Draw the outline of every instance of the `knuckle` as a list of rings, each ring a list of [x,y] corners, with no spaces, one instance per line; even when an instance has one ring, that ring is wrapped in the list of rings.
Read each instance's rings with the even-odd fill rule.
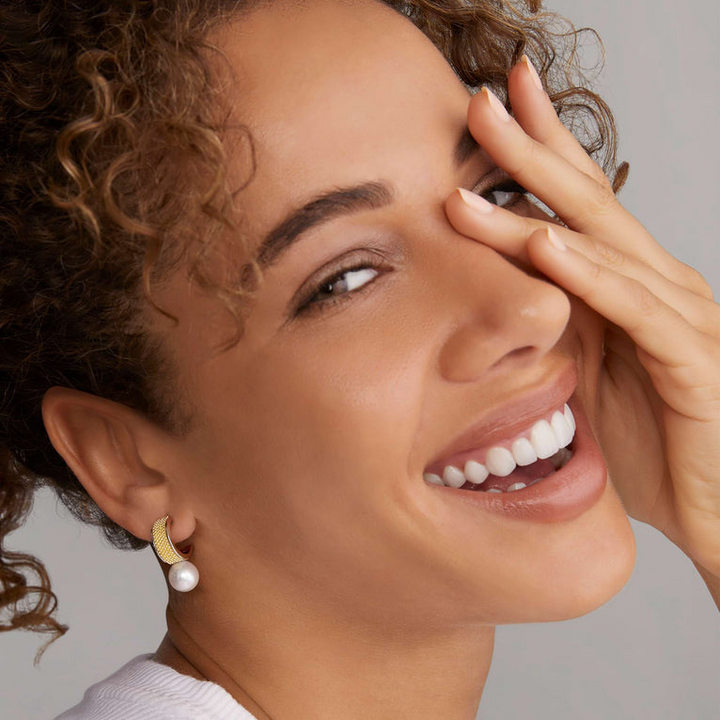
[[[595,239],[591,240],[591,248],[595,261],[606,266],[615,268],[620,267],[625,263],[626,257],[622,252],[612,245]]]
[[[633,279],[631,283],[633,302],[641,314],[646,317],[655,315],[661,309],[661,304],[658,298],[641,282]]]
[[[599,192],[605,191],[611,193],[615,198],[615,194],[612,190],[612,186],[609,180],[605,174],[598,168],[597,170],[591,170],[591,172],[587,173],[590,177],[600,188]]]
[[[591,177],[603,188],[608,192],[612,194],[613,198],[615,197],[615,192],[613,191],[612,182],[601,168],[593,160],[592,167]]]
[[[521,183],[523,174],[528,172],[540,159],[540,147],[537,142],[527,135],[523,133],[519,150],[513,159],[514,168],[507,167],[508,172],[515,177],[519,177]]]
[[[714,300],[713,290],[700,272],[691,266],[685,265],[683,269],[684,283],[686,287],[696,294],[710,301]]]
[[[565,218],[570,227],[580,229],[593,225],[610,217],[617,207],[618,202],[611,188],[606,187],[600,183],[590,180],[583,202],[576,207],[572,213]]]
[[[589,288],[589,292],[595,292],[597,285],[595,281],[599,280],[604,271],[602,266],[599,264],[591,261],[589,268],[589,280],[593,281]]]
[[[590,202],[596,213],[607,214],[614,210],[618,203],[617,199],[610,186],[596,181],[592,186]]]
[[[583,149],[587,158],[587,165],[583,165],[583,171],[586,174],[602,188],[614,194],[612,190],[612,183],[603,170],[587,151],[584,147]]]
[[[515,215],[519,223],[518,230],[526,237],[528,237],[538,230],[546,228],[548,223],[540,219],[529,216]]]

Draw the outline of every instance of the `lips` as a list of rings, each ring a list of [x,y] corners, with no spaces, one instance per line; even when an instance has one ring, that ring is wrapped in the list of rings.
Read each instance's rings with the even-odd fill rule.
[[[512,423],[505,422],[501,428],[491,426],[493,417],[498,422],[500,411],[496,412],[472,426],[442,451],[428,467],[432,467],[459,453],[475,448],[484,448],[504,442],[544,415],[557,403],[568,402],[576,421],[575,437],[572,442],[572,456],[566,464],[540,481],[513,492],[492,493],[425,483],[427,490],[450,502],[462,501],[491,513],[508,517],[542,523],[572,520],[591,508],[601,498],[607,483],[607,468],[602,454],[581,404],[575,396],[568,398],[565,392],[572,392],[576,382],[575,366],[571,371],[561,375],[553,383],[525,396],[522,400],[502,407],[502,414],[510,413],[513,408],[522,415],[522,419]]]

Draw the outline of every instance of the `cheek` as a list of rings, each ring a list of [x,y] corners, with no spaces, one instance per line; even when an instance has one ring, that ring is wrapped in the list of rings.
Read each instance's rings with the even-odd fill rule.
[[[204,405],[209,425],[206,459],[212,466],[220,501],[227,506],[229,494],[234,496],[230,503],[249,515],[241,520],[247,532],[261,533],[269,547],[288,541],[281,528],[292,525],[298,544],[312,551],[332,538],[341,543],[359,517],[377,516],[408,491],[408,455],[420,413],[425,349],[409,334],[398,333],[397,324],[391,329],[379,313],[356,314],[354,322],[317,322],[269,344],[248,362],[237,363],[229,356],[214,364],[212,377],[204,378]]]
[[[398,332],[398,324],[377,314],[356,314],[357,322],[317,324],[313,337],[270,348],[242,367],[216,365],[212,379],[206,379],[205,412],[209,414],[205,460],[214,485],[205,499],[205,511],[217,527],[228,527],[233,538],[227,549],[242,547],[237,566],[272,575],[275,583],[294,583],[287,591],[311,594],[319,604],[333,604],[334,612],[377,616],[388,612],[388,588],[416,587],[426,549],[418,538],[414,500],[421,479],[408,474],[409,457],[420,419],[429,347],[407,330]]]

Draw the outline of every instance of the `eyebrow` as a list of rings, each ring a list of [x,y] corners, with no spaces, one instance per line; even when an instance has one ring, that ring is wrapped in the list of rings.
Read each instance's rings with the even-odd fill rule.
[[[369,181],[353,186],[336,188],[326,191],[299,207],[292,210],[271,230],[267,234],[256,251],[256,258],[260,268],[265,268],[277,262],[283,253],[287,250],[306,232],[312,228],[336,218],[364,210],[372,210],[387,206],[393,202],[395,196],[393,186],[381,181]],[[456,169],[461,168],[480,147],[467,126],[463,126],[452,155]]]

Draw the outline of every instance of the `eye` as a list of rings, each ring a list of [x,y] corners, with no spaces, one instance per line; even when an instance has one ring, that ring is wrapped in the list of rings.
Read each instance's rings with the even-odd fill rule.
[[[353,268],[341,271],[322,283],[315,292],[312,297],[313,301],[323,300],[330,297],[336,297],[347,293],[357,289],[373,279],[378,274],[374,268],[362,266],[358,268]]]
[[[489,188],[485,189],[481,187],[486,183],[482,181],[472,190],[493,204],[507,209],[515,205],[524,197],[528,195],[528,191],[518,183],[510,178],[506,177],[504,179],[494,184]]]
[[[312,285],[299,303],[294,315],[310,314],[321,311],[343,302],[351,296],[360,293],[372,283],[381,273],[383,267],[372,261],[356,261],[354,264],[337,269]]]

